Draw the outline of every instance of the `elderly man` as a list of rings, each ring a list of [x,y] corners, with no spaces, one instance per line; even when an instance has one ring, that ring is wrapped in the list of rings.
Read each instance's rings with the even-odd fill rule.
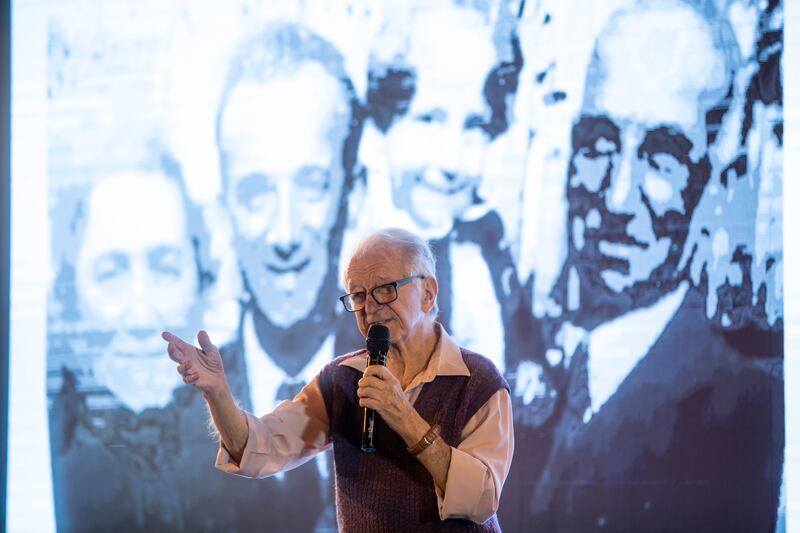
[[[238,408],[229,390],[220,354],[203,330],[197,335],[201,350],[166,332],[169,356],[176,362],[185,382],[203,391],[222,441],[216,463],[221,470],[251,477],[263,477],[298,466],[320,451],[334,447],[338,526],[346,531],[415,530],[430,526],[458,530],[499,531],[495,513],[513,451],[513,432],[508,385],[488,359],[457,346],[436,320],[438,286],[433,256],[426,242],[405,230],[387,229],[370,235],[358,245],[345,271],[345,284],[350,294],[340,297],[347,311],[354,312],[359,331],[365,336],[370,326],[381,323],[390,331],[391,343],[385,366],[368,365],[364,350],[340,356],[329,364],[292,400],[281,403],[274,411],[259,418]],[[366,454],[360,450],[360,406],[374,409],[384,422],[377,429],[380,446],[376,453]]]

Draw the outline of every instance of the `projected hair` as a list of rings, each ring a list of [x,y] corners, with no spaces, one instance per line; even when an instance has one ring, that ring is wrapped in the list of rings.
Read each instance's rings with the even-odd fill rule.
[[[111,175],[134,171],[157,175],[175,185],[178,191],[185,218],[185,232],[192,246],[198,283],[198,291],[200,295],[215,282],[219,265],[211,258],[209,230],[201,207],[194,202],[188,192],[180,164],[158,139],[146,143],[144,158],[119,163],[105,162],[102,166],[106,175]],[[53,228],[63,228],[64,232],[59,236],[54,232],[52,243],[53,259],[57,269],[53,287],[53,296],[64,304],[62,318],[67,320],[80,318],[77,309],[71,308],[69,302],[76,302],[75,270],[88,222],[88,203],[95,183],[89,183],[60,192],[51,210],[51,223]]]
[[[396,119],[404,116],[408,111],[416,89],[416,68],[406,60],[408,42],[405,49],[398,49],[390,61],[382,60],[374,51],[370,56],[368,72],[367,113],[381,132],[386,133]],[[489,119],[481,127],[489,138],[493,139],[508,130],[511,99],[517,90],[519,75],[523,65],[523,60],[519,40],[513,27],[504,18],[496,24],[494,39],[498,57],[508,58],[499,62],[490,70],[485,79],[482,93],[491,113]],[[489,2],[453,2],[461,7],[475,9],[484,13],[490,10]],[[388,32],[405,30],[396,25],[390,25]],[[497,46],[498,41],[503,44]]]
[[[352,186],[352,171],[356,162],[357,145],[361,131],[361,109],[351,81],[345,69],[343,57],[332,44],[303,26],[292,23],[276,23],[268,26],[265,30],[241,45],[231,61],[216,119],[216,144],[221,147],[221,121],[224,110],[235,87],[244,81],[266,82],[276,77],[296,73],[301,66],[310,63],[319,64],[330,75],[340,82],[349,107],[349,116],[336,117],[350,124],[349,134],[344,142],[342,163],[345,170],[345,194]],[[223,169],[223,182],[227,178]]]

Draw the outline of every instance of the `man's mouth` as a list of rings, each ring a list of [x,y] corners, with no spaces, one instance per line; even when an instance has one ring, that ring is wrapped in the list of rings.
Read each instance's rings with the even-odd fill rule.
[[[429,189],[440,194],[447,195],[453,195],[461,192],[467,189],[470,183],[469,181],[462,181],[450,187],[445,187],[437,185],[422,179],[418,182],[424,186]]]
[[[441,178],[437,177],[433,178],[426,174],[433,173],[439,174],[441,171],[429,171],[417,174],[415,181],[425,187],[440,194],[449,195],[453,195],[469,189],[476,181],[466,176],[459,175],[451,181],[445,178]]]
[[[600,271],[605,271],[609,270],[618,272],[624,275],[628,275],[630,271],[630,264],[629,260],[618,257],[606,255],[603,255],[601,264]]]
[[[623,258],[628,259],[636,249],[645,250],[650,246],[646,243],[641,242],[631,238],[628,239],[612,241],[604,240],[599,241],[598,246],[599,249],[602,254],[609,257]]]
[[[278,265],[269,263],[265,263],[265,268],[272,273],[279,274],[296,273],[304,269],[310,264],[311,258],[307,258],[296,265]]]

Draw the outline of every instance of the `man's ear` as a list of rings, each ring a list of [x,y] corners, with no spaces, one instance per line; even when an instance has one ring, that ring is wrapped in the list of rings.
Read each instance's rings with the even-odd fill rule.
[[[438,293],[438,282],[434,276],[427,276],[422,279],[423,294],[422,299],[422,308],[425,313],[428,313],[434,307]]]

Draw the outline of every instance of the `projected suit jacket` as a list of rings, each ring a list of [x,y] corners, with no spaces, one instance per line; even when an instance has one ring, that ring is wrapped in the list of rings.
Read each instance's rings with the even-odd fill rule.
[[[190,387],[181,387],[174,392],[172,402],[163,409],[149,408],[137,414],[126,408],[95,410],[87,408],[87,393],[79,391],[74,376],[65,369],[62,389],[53,399],[50,416],[52,460],[57,525],[60,531],[252,531],[268,526],[275,531],[312,531],[321,524],[335,527],[332,493],[328,480],[322,479],[314,460],[279,477],[256,480],[230,475],[213,468],[218,444],[207,422],[209,418],[206,403],[199,391]],[[220,349],[231,391],[245,409],[251,409],[242,343],[240,339]]]
[[[87,410],[84,394],[75,391],[74,380],[65,375],[65,385],[54,399],[51,420],[52,460],[57,526],[61,531],[258,531],[268,523],[276,531],[312,531],[323,508],[323,492],[314,462],[302,466],[280,481],[273,478],[254,480],[228,475],[213,468],[217,444],[208,425],[207,406],[198,390],[187,387],[176,390],[172,402],[164,409],[148,409],[137,415],[125,408],[96,411]],[[245,399],[246,387],[238,374],[240,356],[234,345],[225,350],[224,357],[231,388],[236,397]]]
[[[525,451],[512,466],[512,490],[504,494],[528,511],[500,519],[510,531],[524,523],[550,531],[771,531],[775,524],[784,448],[783,425],[782,329],[767,331],[752,327],[723,329],[705,317],[705,291],[691,288],[662,334],[603,406],[586,421],[580,399],[586,399],[587,352],[578,349],[571,363],[569,392],[560,396],[555,414],[539,428],[518,426],[517,447]]]

